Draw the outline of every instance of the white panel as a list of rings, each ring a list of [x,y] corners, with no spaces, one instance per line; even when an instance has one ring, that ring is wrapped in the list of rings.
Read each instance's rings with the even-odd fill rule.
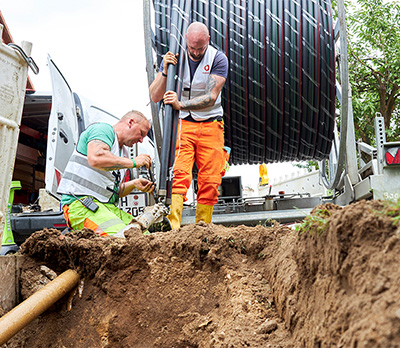
[[[71,90],[67,82],[50,57],[48,57],[48,65],[50,70],[50,74],[52,82],[52,105],[48,127],[47,156],[46,161],[45,184],[46,191],[50,192],[52,195],[57,196],[56,192],[58,187],[59,181],[78,140],[78,124],[76,115],[74,98]]]
[[[18,142],[19,128],[21,121],[27,78],[28,66],[20,54],[8,46],[0,42],[0,164],[0,240],[1,242],[3,232],[13,170],[14,168],[16,152]],[[30,56],[32,44],[28,42],[22,42],[22,48],[28,56]],[[2,27],[0,24],[0,38],[2,33]]]

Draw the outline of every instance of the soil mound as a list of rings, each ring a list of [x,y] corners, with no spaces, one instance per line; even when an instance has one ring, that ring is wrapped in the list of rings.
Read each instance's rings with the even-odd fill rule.
[[[45,283],[51,272],[45,266],[58,273],[70,268],[77,269],[84,281],[82,297],[74,296],[71,311],[66,311],[66,298],[42,315],[11,340],[5,347],[58,347],[68,348],[93,347],[171,348],[306,347],[400,347],[400,235],[396,225],[397,209],[375,201],[367,202],[363,201],[343,208],[333,205],[318,206],[297,231],[287,226],[227,227],[211,224],[199,224],[186,226],[177,231],[142,235],[138,230],[131,230],[125,240],[97,237],[90,229],[63,236],[57,230],[45,230],[37,232],[24,243],[22,250],[24,256],[22,284],[24,296],[35,290],[34,284]]]

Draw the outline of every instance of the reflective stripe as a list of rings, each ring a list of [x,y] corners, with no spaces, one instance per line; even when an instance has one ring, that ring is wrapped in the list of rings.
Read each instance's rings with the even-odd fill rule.
[[[117,218],[109,220],[108,220],[104,222],[99,225],[100,228],[105,231],[109,228],[121,224],[121,220]]]
[[[81,186],[81,192],[76,192],[74,189],[74,193],[79,195],[83,195],[96,196],[99,194],[103,196],[108,196],[111,192],[103,187],[95,184],[95,183],[79,176],[70,172],[67,172],[63,177],[64,180],[73,182],[78,190],[79,191],[79,186]],[[64,192],[67,194],[70,192]]]
[[[97,229],[98,225],[94,222],[88,218],[86,218],[84,222],[84,227],[92,229],[94,232]]]
[[[57,192],[63,194],[69,194],[93,196],[101,202],[106,203],[110,201],[114,194],[115,179],[112,172],[97,169],[89,165],[87,156],[77,152],[76,147],[64,172]],[[116,135],[110,152],[117,156],[120,156],[120,151],[117,134]],[[124,146],[122,149],[124,155],[128,154]]]
[[[113,180],[114,178],[110,171],[106,171],[100,170],[92,167],[88,164],[88,160],[86,156],[85,156],[81,154],[77,153],[71,155],[70,162],[76,163],[76,164],[85,166],[85,167],[89,166],[89,169],[92,169],[97,175],[104,176],[106,179]]]
[[[181,133],[182,123],[182,119],[179,119],[177,137],[177,141],[175,153],[175,157],[174,162],[171,169],[172,173],[172,177],[174,176],[173,171],[174,173],[174,168],[176,160],[179,158],[181,147]],[[185,202],[187,199],[185,195],[185,197]]]
[[[94,222],[88,218],[86,218],[84,223],[84,227],[87,228],[91,229],[97,234],[103,237],[106,236],[108,236],[108,234],[104,231]]]
[[[67,225],[71,230],[71,225],[69,221],[69,209],[68,205],[64,205],[62,208],[65,220],[66,220]]]
[[[132,221],[133,216],[119,209],[119,208],[109,203],[102,203],[95,199],[95,202],[99,207],[97,211],[93,212],[83,206],[79,201],[75,201],[69,205],[68,214],[69,212],[69,219],[71,226],[74,230],[80,230],[84,227],[90,228],[95,231],[96,234],[103,235],[112,235],[118,232]]]

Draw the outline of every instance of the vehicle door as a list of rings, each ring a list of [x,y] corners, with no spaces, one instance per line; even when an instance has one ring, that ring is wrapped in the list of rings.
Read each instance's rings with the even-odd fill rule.
[[[48,65],[50,72],[52,87],[52,106],[49,119],[45,179],[45,190],[60,200],[61,195],[57,194],[57,189],[69,159],[76,145],[80,133],[85,127],[84,121],[82,117],[83,112],[80,103],[79,97],[73,93],[69,85],[62,74],[53,61],[48,55]]]

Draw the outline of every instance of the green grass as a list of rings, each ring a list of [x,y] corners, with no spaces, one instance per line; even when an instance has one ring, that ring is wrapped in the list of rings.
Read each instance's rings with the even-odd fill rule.
[[[384,201],[384,207],[382,213],[386,216],[390,217],[393,221],[393,225],[398,226],[399,226],[400,222],[400,199],[398,199],[397,202],[389,201],[390,200]]]
[[[332,215],[329,211],[325,209],[321,209],[316,211],[313,215],[310,215],[305,218],[302,223],[297,225],[295,229],[298,232],[299,236],[305,233],[312,233],[315,231],[319,236],[327,229],[328,225],[328,218]]]

